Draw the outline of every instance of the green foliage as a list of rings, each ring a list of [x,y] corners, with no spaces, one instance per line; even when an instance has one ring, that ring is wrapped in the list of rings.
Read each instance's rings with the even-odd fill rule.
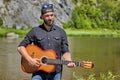
[[[41,20],[40,19],[39,24],[43,24],[44,22],[45,21]]]
[[[66,28],[64,29],[69,28],[75,28],[72,26],[74,26],[73,22],[71,20],[65,23],[63,23],[63,28]]]
[[[106,29],[111,29],[113,30],[120,29],[120,8],[117,6],[120,6],[120,1],[118,0],[110,0],[112,1],[106,0],[72,0],[76,5],[74,10],[73,11],[71,20],[65,23],[64,22],[65,28],[69,28],[71,27],[77,29],[95,29],[99,28]],[[72,22],[72,26],[71,23],[68,22]]]
[[[117,80],[115,79],[120,76],[117,75],[114,75],[110,72],[106,73],[108,74],[100,74],[100,80]]]
[[[81,77],[77,76],[76,75],[73,71],[73,80],[112,80],[116,80],[120,78],[120,76],[119,75],[115,75],[111,72],[109,72],[106,74],[104,74],[100,73],[99,79],[98,78],[98,76],[96,79],[95,74],[92,74],[90,75],[86,78]]]

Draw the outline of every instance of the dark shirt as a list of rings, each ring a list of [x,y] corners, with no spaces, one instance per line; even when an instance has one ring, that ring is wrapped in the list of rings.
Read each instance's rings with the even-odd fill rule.
[[[65,52],[69,52],[68,45],[68,43],[65,31],[61,28],[55,25],[54,24],[51,30],[47,30],[43,25],[40,25],[40,26],[32,28],[31,31],[30,31],[19,45],[20,46],[25,46],[25,47],[29,44],[33,43],[44,50],[51,49],[55,51],[57,53],[58,59],[61,59],[61,57]],[[62,66],[60,65],[58,66],[57,67],[55,71],[57,72],[61,72],[62,70]]]

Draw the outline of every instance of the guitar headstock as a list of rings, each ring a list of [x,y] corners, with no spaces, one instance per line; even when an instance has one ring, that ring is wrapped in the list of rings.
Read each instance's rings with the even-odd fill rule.
[[[93,68],[94,66],[93,62],[87,61],[82,61],[80,64],[81,67],[86,68]]]

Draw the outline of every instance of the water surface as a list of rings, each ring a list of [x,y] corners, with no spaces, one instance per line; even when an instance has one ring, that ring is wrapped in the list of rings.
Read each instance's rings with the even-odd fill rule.
[[[84,61],[82,60],[90,61],[94,62],[95,66],[93,69],[86,69],[78,67],[71,69],[69,69],[64,66],[63,75],[64,80],[73,80],[73,79],[72,75],[74,71],[76,75],[82,77],[87,77],[89,75],[94,73],[96,77],[99,77],[99,74],[102,73],[108,73],[106,72],[110,71],[114,74],[116,74],[120,75],[120,42],[120,38],[96,38],[74,37],[70,37],[68,38],[69,42],[69,45],[70,51],[72,55],[73,60],[78,61]],[[31,76],[31,74],[27,74],[22,72],[20,66],[20,59],[21,59],[20,55],[17,51],[17,46],[21,40],[22,39],[16,39],[10,40],[12,39],[8,39],[2,38],[4,39],[0,39],[0,80],[30,80]]]

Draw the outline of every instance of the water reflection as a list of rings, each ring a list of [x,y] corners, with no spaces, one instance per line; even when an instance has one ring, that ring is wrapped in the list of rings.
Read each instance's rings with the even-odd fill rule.
[[[96,64],[95,65],[94,69],[83,69],[75,68],[76,74],[81,76],[85,76],[85,77],[92,73],[95,73],[97,78],[100,74],[101,73],[106,73],[110,71],[114,73],[112,74],[116,74],[120,75],[120,71],[119,69],[120,63],[119,65],[120,59],[120,39],[114,38],[87,38],[73,37],[75,38],[70,37],[69,39],[71,43],[71,48],[69,49],[71,49],[73,54],[73,58],[76,60],[85,60],[92,61]]]
[[[27,75],[23,75],[26,73],[21,72],[20,67],[20,56],[17,52],[17,45],[19,41],[18,39],[12,39],[14,40],[10,39],[0,39],[0,80],[30,80],[30,77],[27,77],[30,75],[25,74]]]

